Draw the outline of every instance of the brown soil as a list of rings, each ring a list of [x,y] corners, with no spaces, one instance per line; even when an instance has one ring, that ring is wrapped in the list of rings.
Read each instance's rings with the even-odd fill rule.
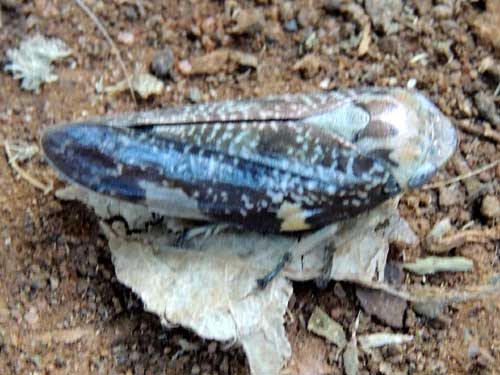
[[[149,109],[188,102],[197,88],[202,100],[263,96],[269,94],[376,85],[405,85],[410,78],[457,124],[472,124],[477,133],[489,128],[498,133],[498,97],[493,97],[499,81],[499,44],[500,2],[408,1],[403,15],[392,22],[399,28],[393,33],[373,27],[370,32],[371,42],[364,56],[358,56],[358,36],[367,19],[346,7],[334,11],[336,1],[275,1],[244,1],[240,23],[230,21],[221,1],[86,1],[102,21],[120,49],[129,71],[139,63],[147,68],[156,52],[169,45],[174,53],[176,64],[171,78],[164,79],[167,88],[161,96],[134,103],[128,92],[113,96],[95,91],[100,82],[106,87],[124,79],[117,60],[91,20],[72,1],[50,0],[23,1],[0,0],[0,60],[9,48],[17,47],[22,39],[37,32],[64,40],[73,50],[72,56],[55,65],[60,81],[43,86],[39,94],[24,91],[9,73],[0,72],[0,139],[37,143],[42,130],[59,122],[107,113]],[[96,218],[82,205],[58,202],[52,193],[45,194],[17,176],[4,155],[0,158],[0,234],[0,374],[29,374],[245,374],[249,372],[242,349],[200,339],[186,330],[162,328],[157,317],[144,312],[140,301],[116,279],[105,240],[99,235]],[[402,332],[415,335],[415,341],[403,347],[375,349],[371,355],[360,353],[361,373],[441,374],[500,373],[500,299],[494,298],[450,305],[440,319],[425,319],[408,310]],[[353,287],[330,284],[323,290],[309,283],[296,285],[287,328],[297,361],[316,372],[341,373],[336,348],[308,332],[304,325],[317,304],[350,331],[360,308]],[[452,187],[413,192],[404,195],[400,209],[422,241],[437,221],[448,216],[457,229],[472,221],[472,228],[485,229],[498,225],[498,219],[485,217],[480,208],[486,194],[495,197],[498,206],[500,166],[475,176],[478,188],[474,192],[463,182]],[[426,277],[407,277],[406,281],[450,288],[491,283],[500,271],[499,242],[463,244],[449,254],[466,256],[474,261],[473,272]],[[461,131],[459,154],[434,180],[443,180],[464,173],[460,160],[473,169],[499,159],[498,138]],[[205,54],[220,47],[251,53],[257,58],[257,69],[215,59],[216,74],[186,76],[178,62]],[[39,154],[21,165],[34,176],[56,180],[55,176]],[[362,313],[359,333],[390,331],[388,327]],[[422,246],[410,249],[394,249],[390,257],[396,260],[411,259],[427,254]],[[244,26],[255,19],[254,8],[261,12],[259,25]],[[482,109],[485,100],[493,101],[493,114]],[[411,63],[412,57],[424,53],[422,60]],[[133,33],[132,43],[123,35],[123,31]],[[297,13],[298,27],[289,21]],[[417,21],[407,18],[412,11]],[[304,50],[308,57],[301,61]]]

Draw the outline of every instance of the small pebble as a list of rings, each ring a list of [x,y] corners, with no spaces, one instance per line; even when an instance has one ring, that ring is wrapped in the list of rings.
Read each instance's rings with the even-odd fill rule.
[[[333,343],[342,350],[347,344],[347,340],[342,326],[337,322],[332,319],[320,308],[316,307],[311,316],[307,326],[308,330],[318,335],[326,338],[329,342]]]
[[[133,33],[131,32],[119,32],[117,36],[117,40],[121,43],[125,45],[130,45],[134,44],[135,40],[135,37]]]
[[[128,21],[135,21],[139,19],[139,15],[135,6],[129,5],[125,5],[124,8],[124,12],[126,17]]]
[[[328,90],[330,85],[330,79],[328,78],[323,79],[320,83],[319,86],[322,90]]]
[[[495,98],[492,96],[490,96],[483,92],[478,92],[474,97],[474,102],[478,110],[480,115],[493,124],[493,125],[498,126],[500,125],[500,115],[497,110],[497,106],[495,102]]]
[[[189,75],[192,71],[192,67],[191,63],[187,60],[183,60],[178,63],[178,68],[180,72],[184,75]]]
[[[298,29],[298,25],[296,20],[294,19],[296,18],[292,18],[291,20],[285,22],[283,26],[286,31],[289,32],[296,32]]]
[[[195,364],[192,368],[191,370],[191,374],[193,375],[197,375],[200,374],[201,370],[199,365]]]
[[[166,47],[162,50],[154,55],[151,65],[151,70],[154,75],[159,78],[165,78],[171,75],[171,71],[174,61],[174,56],[172,51],[170,47]]]
[[[403,2],[400,0],[366,0],[364,4],[366,12],[372,21],[375,28],[383,31],[387,34],[394,30],[398,24],[393,22],[401,13],[403,8]]]
[[[27,323],[31,325],[33,325],[37,323],[39,319],[38,313],[36,308],[34,307],[30,307],[29,311],[25,314],[24,318]]]
[[[457,185],[453,185],[448,187],[443,187],[439,189],[439,205],[442,207],[453,206],[459,204],[463,201],[463,197]]]
[[[189,100],[194,103],[196,103],[201,102],[202,98],[202,94],[199,88],[193,86],[189,88]]]
[[[356,342],[353,338],[349,343],[346,349],[343,354],[343,363],[344,371],[345,375],[357,375],[359,367],[358,351],[357,347]]]
[[[433,13],[436,18],[439,19],[445,19],[450,18],[453,14],[453,10],[451,6],[447,4],[439,4],[441,5],[436,5],[433,9]]]
[[[334,288],[333,290],[336,297],[342,300],[346,299],[347,295],[346,291],[345,290],[339,282],[337,282],[336,284],[335,282]]]
[[[250,35],[255,34],[259,32],[263,29],[263,20],[264,18],[260,11],[256,10],[240,10],[237,14],[234,20],[236,23],[233,27],[228,30],[229,33],[234,34],[241,35],[245,34]]]
[[[493,219],[498,218],[500,217],[500,203],[499,198],[493,195],[486,195],[483,199],[480,210],[481,214],[485,217],[489,219]]]
[[[318,23],[320,16],[319,12],[314,8],[309,8],[305,7],[307,8],[301,8],[297,16],[297,21],[299,25],[303,28],[312,27],[316,25]]]

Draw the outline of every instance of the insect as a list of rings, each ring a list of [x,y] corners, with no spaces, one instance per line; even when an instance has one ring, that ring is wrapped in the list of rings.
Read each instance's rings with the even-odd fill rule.
[[[248,100],[217,102],[98,118],[51,128],[45,131],[41,141],[44,152],[50,163],[63,177],[71,182],[96,192],[144,205],[166,216],[214,222],[235,223],[249,229],[266,232],[292,232],[308,230],[353,217],[377,205],[404,190],[418,187],[428,181],[453,153],[457,144],[456,131],[448,119],[427,99],[419,93],[395,88],[367,88],[343,91],[287,95]]]

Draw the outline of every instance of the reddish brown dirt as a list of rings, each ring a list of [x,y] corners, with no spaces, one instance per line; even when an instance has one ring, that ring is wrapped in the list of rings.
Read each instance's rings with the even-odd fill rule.
[[[10,74],[0,72],[0,139],[37,143],[42,130],[57,123],[87,116],[152,108],[189,102],[190,90],[198,87],[202,100],[263,96],[268,94],[319,90],[322,81],[329,89],[377,85],[405,85],[410,78],[457,124],[466,120],[483,130],[488,120],[473,98],[480,92],[492,99],[500,77],[494,68],[482,73],[481,62],[490,57],[499,66],[498,34],[488,29],[490,18],[500,20],[498,1],[489,1],[488,20],[479,18],[486,13],[484,2],[442,1],[406,1],[406,6],[416,14],[416,23],[398,17],[399,30],[389,36],[377,29],[371,31],[371,41],[366,55],[358,57],[356,36],[360,33],[359,25],[347,11],[327,11],[321,2],[303,0],[291,3],[299,21],[297,32],[283,31],[288,15],[282,0],[243,2],[242,9],[259,9],[265,22],[261,30],[250,29],[246,35],[230,35],[233,24],[226,19],[223,1],[87,1],[116,41],[123,30],[134,34],[132,45],[117,44],[129,69],[149,65],[155,52],[169,44],[177,62],[204,54],[220,46],[255,54],[258,61],[257,69],[220,66],[221,73],[184,77],[176,66],[163,95],[134,104],[128,91],[116,96],[95,92],[99,81],[106,87],[124,79],[116,58],[90,19],[72,1],[50,0],[22,1],[0,0],[0,60],[25,37],[37,33],[62,39],[72,48],[72,56],[55,65],[60,81],[43,86],[39,94],[23,91]],[[96,217],[81,205],[57,202],[52,192],[46,195],[18,177],[3,154],[0,158],[0,374],[15,374],[246,374],[248,369],[243,352],[238,348],[200,339],[186,330],[162,328],[157,317],[144,312],[141,304],[132,292],[117,282],[106,243],[99,234]],[[360,356],[361,374],[395,373],[408,374],[500,374],[500,299],[496,298],[453,304],[439,320],[428,320],[408,311],[402,332],[415,335],[415,341],[401,348],[384,348]],[[287,328],[297,361],[319,371],[336,374],[343,372],[337,363],[337,349],[307,331],[304,324],[317,304],[350,331],[360,308],[351,285],[342,285],[344,293],[333,293],[333,282],[321,291],[311,283],[296,285]],[[448,216],[457,228],[472,221],[475,229],[493,228],[499,219],[487,218],[479,210],[486,193],[498,198],[500,170],[498,166],[475,177],[481,189],[472,195],[461,182],[454,191],[429,190],[407,193],[399,208],[422,240],[437,221]],[[490,283],[500,273],[498,241],[479,244],[465,244],[450,253],[473,259],[473,272],[408,278],[407,281],[451,288]],[[461,131],[459,152],[471,170],[500,158],[499,146],[496,140]],[[38,178],[56,178],[39,154],[21,165]],[[303,42],[312,30],[317,33],[302,71],[294,70]],[[391,330],[362,313],[358,334]],[[435,178],[440,181],[461,174],[453,161]],[[405,260],[425,255],[424,247],[404,249]],[[426,52],[425,62],[409,63],[413,56]],[[391,258],[402,261],[403,249],[392,251]],[[448,193],[454,197],[451,205],[440,201]],[[493,105],[498,117],[498,96]]]

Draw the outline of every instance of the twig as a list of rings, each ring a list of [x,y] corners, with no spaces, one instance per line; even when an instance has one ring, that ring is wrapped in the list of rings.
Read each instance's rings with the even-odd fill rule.
[[[467,242],[468,243],[473,242],[482,243],[486,243],[492,240],[500,240],[500,224],[492,228],[462,230],[453,234],[445,236],[437,240],[430,240],[426,241],[427,249],[432,253],[446,253],[452,249],[460,246]]]
[[[476,125],[472,124],[468,121],[459,121],[457,124],[459,128],[469,133],[485,137],[496,142],[500,142],[500,132],[493,129],[488,125],[483,127]]]
[[[95,14],[80,0],[74,0],[77,5],[85,12],[94,23],[102,34],[110,46],[113,52],[116,56],[118,60],[120,66],[124,75],[132,97],[135,104],[137,104],[136,98],[132,86],[130,75],[127,69],[119,51],[116,45],[103,25],[99,20]]]
[[[500,163],[500,159],[492,162],[488,164],[470,172],[445,181],[441,181],[431,184],[424,185],[422,188],[424,190],[428,190],[436,188],[442,187],[470,178],[479,174],[489,169],[496,167]]]
[[[24,160],[31,157],[38,152],[38,148],[33,148],[28,150],[28,146],[23,147],[19,145],[14,145],[7,141],[4,141],[4,147],[8,158],[8,162],[11,167],[24,179],[29,183],[44,192],[44,194],[48,194],[53,188],[53,184],[51,180],[48,184],[45,184],[29,174],[20,167],[17,162],[19,160]]]

